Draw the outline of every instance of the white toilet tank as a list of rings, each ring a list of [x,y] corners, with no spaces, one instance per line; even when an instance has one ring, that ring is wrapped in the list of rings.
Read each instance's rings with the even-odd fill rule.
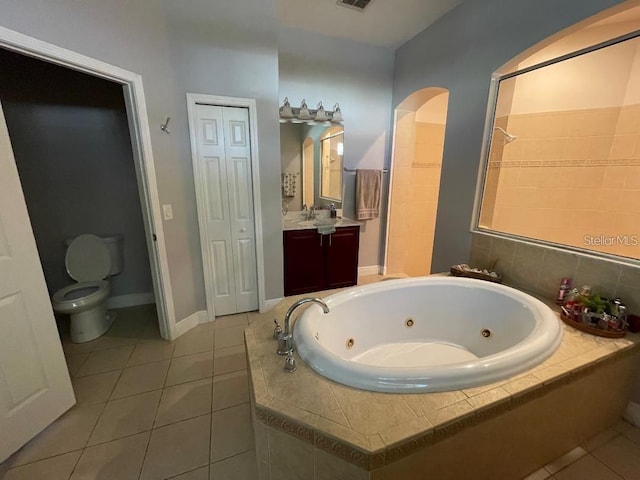
[[[124,268],[124,238],[123,234],[95,234],[105,242],[111,254],[111,268],[109,276],[113,276],[122,272]],[[65,243],[67,247],[75,237],[66,239]]]

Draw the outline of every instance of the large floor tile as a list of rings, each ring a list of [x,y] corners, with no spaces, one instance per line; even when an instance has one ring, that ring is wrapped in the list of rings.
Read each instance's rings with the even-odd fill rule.
[[[135,435],[85,449],[72,475],[70,480],[94,480],[98,479],[137,480],[139,476],[150,436],[150,431]]]
[[[244,331],[247,325],[240,325],[226,328],[220,328],[216,330],[215,337],[215,348],[217,349],[243,345],[244,341]]]
[[[65,355],[68,370],[71,377],[74,377],[87,359],[89,357],[89,353],[79,353],[77,354],[71,354]]]
[[[104,404],[86,405],[75,406],[63,415],[23,447],[16,455],[12,465],[20,465],[56,455],[71,452],[83,448],[87,442],[95,425],[103,410]]]
[[[249,323],[249,314],[245,313],[240,314],[226,315],[227,316],[217,317],[214,322],[216,329],[232,327],[241,326],[246,327]]]
[[[190,471],[207,465],[209,460],[209,442],[211,415],[205,415],[173,424],[153,430],[142,470],[141,480],[151,480],[162,479]]]
[[[91,353],[97,349],[98,342],[99,338],[88,342],[79,343],[72,342],[70,338],[69,333],[62,333],[60,337],[65,355],[73,355],[85,353]]]
[[[151,341],[162,340],[162,337],[160,333],[159,325],[158,321],[152,321],[148,322],[139,339],[140,343]]]
[[[202,415],[210,412],[212,403],[212,378],[204,379],[186,383],[170,387],[164,389],[156,417],[155,426],[161,426]]]
[[[80,456],[81,450],[77,451],[57,456],[11,469],[1,478],[4,480],[68,480]]]
[[[103,350],[93,351],[77,373],[77,377],[119,370],[124,368],[135,346],[127,346],[118,348]]]
[[[112,395],[112,399],[120,398],[158,389],[163,387],[169,367],[170,360],[164,360],[164,361],[146,364],[128,368],[123,371]]]
[[[161,390],[145,393],[134,396],[111,401],[107,404],[103,413],[89,441],[88,445],[95,445],[149,430],[152,428],[161,394]]]
[[[214,349],[214,328],[213,323],[205,323],[197,326],[181,336],[175,341],[175,347],[173,353],[174,357],[182,356],[196,353],[207,352]]]
[[[600,432],[596,435],[590,439],[582,443],[582,447],[587,451],[590,452],[596,449],[610,441],[614,438],[620,434],[613,428],[609,428],[605,430]]]
[[[257,465],[254,451],[248,451],[212,464],[210,468],[210,480],[253,480],[257,479]]]
[[[625,431],[624,435],[635,443],[640,446],[640,428],[636,427],[634,427]]]
[[[237,372],[216,376],[213,381],[213,409],[218,410],[245,403],[249,401],[248,375],[245,369]]]
[[[587,455],[555,474],[554,477],[557,480],[621,480],[621,477],[619,476],[606,466],[591,455]]]
[[[253,434],[250,415],[249,404],[241,405],[214,412],[212,416],[211,441],[211,462],[214,463],[226,458],[254,449]]]
[[[179,384],[212,376],[213,372],[213,351],[212,351],[172,358],[166,382],[166,386],[170,386]]]
[[[231,347],[215,350],[214,357],[214,375],[220,375],[246,369],[247,364],[246,361],[246,352],[244,346],[239,346]]]
[[[170,359],[172,355],[174,347],[174,343],[163,340],[151,340],[147,342],[137,344],[126,366],[135,366]]]
[[[78,404],[91,404],[104,403],[108,401],[122,371],[116,371],[93,375],[75,378],[72,382],[75,395]]]
[[[524,480],[546,480],[552,477],[550,473],[544,468],[540,468],[534,472],[523,479]]]
[[[601,447],[593,451],[593,455],[599,460],[621,476],[627,480],[635,480],[640,479],[640,446],[635,443],[624,435],[620,435]]]
[[[581,447],[577,447],[570,451],[546,465],[545,464],[545,469],[551,473],[554,474],[559,471],[563,468],[575,462],[583,456],[587,455],[587,451]]]
[[[205,466],[189,472],[172,477],[170,477],[170,480],[209,480],[209,466]]]

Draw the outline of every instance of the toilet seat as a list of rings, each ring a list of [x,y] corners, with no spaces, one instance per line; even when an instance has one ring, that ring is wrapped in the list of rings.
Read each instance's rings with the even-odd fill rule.
[[[61,313],[70,313],[76,310],[80,307],[95,305],[107,299],[110,293],[110,282],[106,280],[95,281],[81,282],[67,286],[55,292],[52,298],[52,302],[55,310]],[[94,290],[83,295],[69,295],[75,292],[82,293],[81,290]]]

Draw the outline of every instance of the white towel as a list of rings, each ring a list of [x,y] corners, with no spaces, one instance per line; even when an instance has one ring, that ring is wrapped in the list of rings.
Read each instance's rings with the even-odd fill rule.
[[[296,193],[296,173],[282,173],[282,193],[284,197],[294,197]]]
[[[381,192],[381,184],[382,172],[379,170],[366,170],[358,169],[356,172],[356,216],[357,220],[365,220],[377,218],[379,216]]]

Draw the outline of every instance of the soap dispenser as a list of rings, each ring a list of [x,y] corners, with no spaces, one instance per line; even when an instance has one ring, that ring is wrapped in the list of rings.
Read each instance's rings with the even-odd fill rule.
[[[337,218],[337,213],[334,202],[329,205],[330,218]]]

